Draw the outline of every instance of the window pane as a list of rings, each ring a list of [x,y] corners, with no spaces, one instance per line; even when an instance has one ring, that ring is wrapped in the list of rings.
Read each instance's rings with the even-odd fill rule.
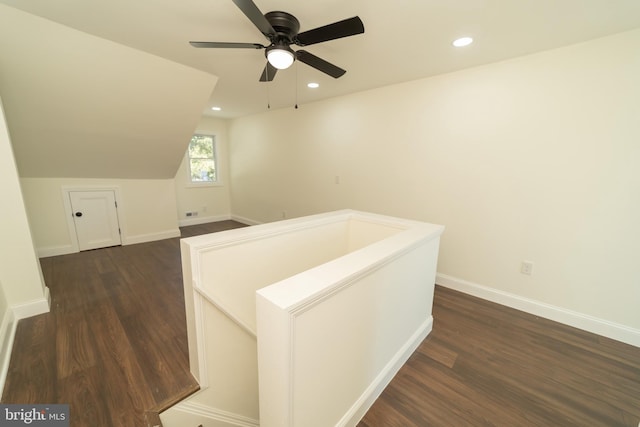
[[[189,147],[189,158],[213,158],[213,139],[211,136],[195,135],[191,140]]]
[[[216,180],[215,164],[213,159],[190,159],[191,181],[194,182],[215,182]]]
[[[217,182],[216,170],[215,147],[215,137],[210,135],[201,135],[197,134],[192,137],[187,153],[190,171],[189,176],[191,183],[212,183]]]

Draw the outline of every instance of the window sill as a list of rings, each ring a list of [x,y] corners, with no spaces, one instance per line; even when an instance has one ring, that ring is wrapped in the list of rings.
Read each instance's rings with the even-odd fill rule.
[[[188,188],[200,188],[217,187],[221,187],[224,185],[223,184],[219,182],[215,182],[209,183],[210,182],[202,183],[196,183],[190,182],[185,186]]]

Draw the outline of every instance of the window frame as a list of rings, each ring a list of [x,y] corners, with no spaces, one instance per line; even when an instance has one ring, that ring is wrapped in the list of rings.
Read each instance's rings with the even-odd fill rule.
[[[222,185],[220,177],[220,170],[218,158],[217,135],[204,133],[194,133],[191,140],[190,140],[185,154],[187,187],[205,187],[220,186]],[[215,181],[192,181],[191,165],[190,146],[193,137],[207,137],[212,139],[212,159],[214,164],[215,176]],[[192,158],[196,160],[200,158]]]

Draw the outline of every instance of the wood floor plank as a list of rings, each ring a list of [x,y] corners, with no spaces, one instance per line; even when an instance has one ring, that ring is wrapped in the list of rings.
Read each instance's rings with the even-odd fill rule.
[[[91,334],[89,327],[87,316],[84,310],[78,310],[58,319],[56,326],[56,352],[62,356],[57,358],[57,379],[63,379],[69,376],[75,372],[90,368],[96,365],[96,354],[93,345],[87,345],[91,340]]]
[[[360,427],[377,427],[381,426],[390,427],[411,427],[416,425],[407,418],[393,405],[388,401],[393,398],[390,397],[386,399],[381,399],[369,410],[369,417],[362,420],[358,425]],[[375,419],[375,424],[370,424],[369,419]]]
[[[55,401],[58,385],[56,370],[57,356],[54,352],[56,335],[56,323],[54,318],[48,314],[37,316],[20,320],[17,326],[9,367],[6,379],[2,401],[4,403],[43,402],[50,402]]]
[[[450,349],[440,340],[436,337],[433,337],[430,341],[430,345],[421,347],[416,351],[440,363],[449,368],[453,367],[458,356],[458,353]]]
[[[103,398],[110,413],[125,414],[136,414],[141,421],[144,411],[156,404],[149,385],[146,381],[140,365],[146,361],[139,360],[134,352],[121,322],[112,306],[106,303],[96,307],[93,314],[101,321],[91,323],[96,350],[99,355],[101,367],[104,377],[110,379],[104,383],[104,393]]]
[[[183,361],[181,354],[174,350],[171,337],[165,338],[153,325],[149,325],[137,316],[123,320],[132,347],[132,351],[145,362],[141,366],[144,377],[156,402],[164,401],[172,395],[181,391],[191,380],[183,381],[188,372],[188,367],[177,365],[176,360]]]
[[[113,426],[108,408],[103,397],[105,393],[104,383],[110,379],[104,377],[103,372],[100,367],[96,366],[91,368],[76,372],[70,376],[58,381],[58,398],[53,402],[19,402],[22,403],[64,403],[70,405],[70,424],[75,427],[104,426]]]

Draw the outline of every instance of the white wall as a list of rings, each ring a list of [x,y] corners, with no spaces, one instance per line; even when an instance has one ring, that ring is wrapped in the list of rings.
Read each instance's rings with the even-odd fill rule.
[[[8,318],[7,314],[10,309],[7,302],[2,283],[0,281],[0,342],[4,343],[3,342],[2,338],[5,336],[3,332],[4,332],[5,317]],[[0,357],[3,355],[0,351]],[[4,350],[4,345],[1,349]],[[6,322],[8,323],[8,319]]]
[[[203,116],[200,121],[194,133],[214,135],[217,147],[217,162],[219,182],[215,185],[199,186],[190,185],[186,153],[176,174],[175,179],[177,210],[178,217],[181,225],[186,225],[230,219],[231,215],[229,187],[229,182],[227,120]],[[198,212],[197,218],[186,218],[186,212]]]
[[[177,209],[174,183],[174,179],[141,180],[112,179],[106,180],[96,179],[62,178],[21,178],[21,184],[36,246],[41,257],[73,252],[73,245],[67,224],[63,187],[94,189],[105,187],[118,187],[121,198],[118,206],[123,244],[128,244],[179,236],[179,232],[176,214]]]
[[[521,58],[316,103],[237,119],[229,125],[233,214],[259,221],[279,220],[283,210],[291,217],[341,208],[351,208],[438,223],[448,227],[442,239],[438,272],[451,283],[464,284],[515,300],[520,299],[604,325],[625,328],[640,338],[640,272],[637,267],[640,250],[640,124],[640,55],[640,29],[602,39]],[[535,262],[533,277],[522,275],[519,271],[522,259]]]
[[[0,225],[0,281],[8,306],[16,306],[26,304],[44,299],[45,289],[39,262],[36,256],[26,214],[15,162],[1,104],[0,101],[0,186],[2,205],[2,218]]]

